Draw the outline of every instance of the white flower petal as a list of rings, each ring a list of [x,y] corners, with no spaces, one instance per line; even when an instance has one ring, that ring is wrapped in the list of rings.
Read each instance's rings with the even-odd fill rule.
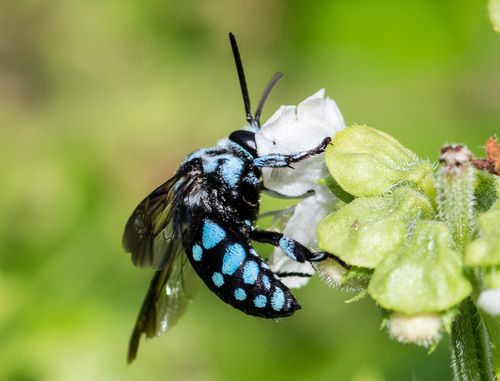
[[[292,260],[286,256],[282,252],[277,254],[276,250],[271,258],[269,263],[272,271],[280,273],[296,273],[303,274],[303,276],[284,276],[280,278],[281,282],[289,288],[299,288],[304,286],[308,283],[310,276],[314,275],[314,270],[310,263],[300,263]]]
[[[335,102],[331,99],[325,96],[325,91],[323,88],[296,106],[282,106],[276,112],[261,128],[256,135],[256,143],[259,156],[275,153],[290,154],[309,150],[318,146],[325,137],[333,137],[336,132],[344,128],[344,120]],[[286,196],[294,197],[302,195],[314,188],[317,180],[328,175],[323,154],[293,164],[293,168],[263,168],[263,179],[265,187]]]
[[[317,241],[316,230],[319,223],[330,211],[336,199],[332,193],[325,187],[317,185],[314,195],[308,197],[296,205],[294,212],[283,232],[287,236],[292,238],[308,248],[317,248]],[[313,275],[315,271],[309,263],[299,263],[286,256],[280,248],[276,248],[270,260],[270,266],[273,272],[278,273],[284,273],[295,272]],[[296,288],[304,286],[308,281],[309,277],[282,277],[282,282],[290,288]]]
[[[492,315],[500,315],[500,287],[495,289],[489,289],[482,291],[480,295],[478,300],[478,304],[481,308],[487,312]]]

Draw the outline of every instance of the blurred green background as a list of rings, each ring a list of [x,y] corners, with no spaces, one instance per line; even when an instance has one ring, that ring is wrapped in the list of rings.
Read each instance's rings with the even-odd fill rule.
[[[142,343],[138,359],[131,367],[125,364],[127,341],[152,271],[135,269],[121,247],[121,229],[136,203],[152,189],[172,175],[184,155],[197,148],[211,145],[242,125],[244,116],[239,87],[226,34],[232,30],[238,38],[254,103],[270,76],[279,69],[286,75],[266,105],[265,118],[281,104],[296,104],[323,86],[340,107],[348,124],[363,123],[386,131],[423,156],[435,161],[440,146],[446,142],[464,142],[479,155],[488,136],[500,130],[500,35],[495,35],[488,21],[485,1],[455,0],[360,1],[287,1],[251,0],[243,1],[91,0],[83,2],[64,1],[3,0],[0,9],[0,379],[16,381],[55,380],[343,380],[366,381],[393,380],[443,380],[451,377],[446,339],[431,356],[424,349],[396,344],[380,328],[381,312],[369,301],[346,305],[349,296],[328,288],[316,279],[295,293],[304,308],[293,317],[277,322],[250,318],[222,303],[203,287],[178,326],[165,337]],[[273,209],[279,204],[264,198],[263,211]]]

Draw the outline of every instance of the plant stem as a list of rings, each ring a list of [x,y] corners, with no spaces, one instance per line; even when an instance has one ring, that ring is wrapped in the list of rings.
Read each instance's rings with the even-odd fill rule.
[[[484,323],[478,309],[470,297],[461,304],[459,313],[452,325],[451,342],[451,349],[453,377],[454,381],[488,381],[495,380],[495,376],[491,352],[490,339]]]
[[[444,146],[441,151],[440,161],[445,164],[438,173],[437,186],[437,199],[439,218],[447,224],[451,232],[457,250],[463,253],[466,246],[472,238],[474,222],[474,170],[470,162],[472,155],[466,147],[461,145]],[[451,333],[451,354],[453,375],[455,381],[487,381],[496,380],[492,361],[491,344],[490,338],[483,320],[472,298],[468,297],[460,306],[459,314],[452,324]],[[470,276],[476,290],[480,289],[477,279],[471,272]]]
[[[438,178],[438,190],[437,195],[439,216],[449,227],[458,250],[462,252],[472,237],[472,233],[474,206],[474,187],[473,189],[474,169],[467,163],[458,167],[454,166],[448,166],[441,169]]]

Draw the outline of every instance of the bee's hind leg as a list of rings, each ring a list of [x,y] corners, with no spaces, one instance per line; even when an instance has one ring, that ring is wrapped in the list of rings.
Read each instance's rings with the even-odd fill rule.
[[[255,241],[263,243],[268,243],[276,247],[278,247],[291,259],[300,263],[309,262],[319,262],[328,259],[333,259],[343,266],[348,267],[346,263],[336,256],[326,252],[313,252],[298,242],[288,237],[281,233],[277,232],[261,230],[253,230],[250,235],[250,238]]]

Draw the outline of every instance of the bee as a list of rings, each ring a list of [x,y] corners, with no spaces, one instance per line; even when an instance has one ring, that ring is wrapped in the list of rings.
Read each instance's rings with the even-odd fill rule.
[[[267,318],[282,318],[290,315],[300,308],[300,304],[279,278],[287,276],[296,276],[301,274],[275,274],[252,246],[252,240],[277,246],[294,261],[311,263],[325,260],[334,256],[324,252],[313,252],[293,239],[278,232],[258,229],[255,225],[259,212],[262,168],[284,168],[309,157],[322,153],[330,142],[330,138],[326,138],[314,149],[293,154],[271,154],[258,156],[255,137],[260,127],[260,118],[265,102],[273,88],[282,77],[282,73],[276,73],[265,88],[255,113],[251,114],[251,106],[242,63],[235,37],[231,32],[229,37],[241,89],[248,124],[243,128],[233,132],[214,147],[197,150],[186,157],[173,177],[157,188],[136,207],[126,225],[123,237],[123,244],[126,251],[130,253],[134,265],[142,267],[149,266],[156,270],[142,305],[129,344],[128,363],[136,358],[141,336],[151,337],[163,334],[175,324],[193,295],[190,281],[193,270],[209,289],[223,301],[249,315]]]

